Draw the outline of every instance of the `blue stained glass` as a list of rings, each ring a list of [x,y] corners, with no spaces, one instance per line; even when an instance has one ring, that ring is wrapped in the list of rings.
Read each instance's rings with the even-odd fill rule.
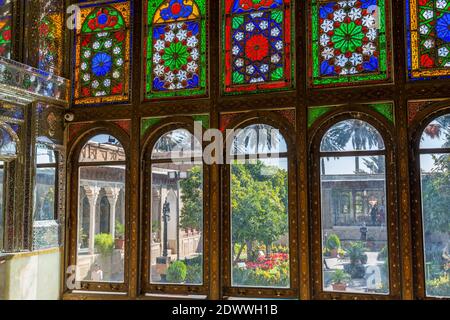
[[[447,13],[437,20],[436,26],[437,36],[441,39],[446,42],[450,42],[450,13]]]
[[[112,58],[109,54],[102,52],[100,52],[95,55],[92,60],[92,69],[93,73],[97,76],[105,76],[111,70],[112,66]]]

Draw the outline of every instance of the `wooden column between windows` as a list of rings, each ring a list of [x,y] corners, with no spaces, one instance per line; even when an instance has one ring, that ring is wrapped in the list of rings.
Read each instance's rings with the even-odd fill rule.
[[[221,258],[221,222],[220,171],[219,164],[215,164],[211,166],[209,187],[210,197],[210,250],[211,257],[210,262],[210,286],[209,299],[214,300],[218,300],[222,298],[221,285],[221,268],[220,264]],[[209,11],[208,15],[210,30],[210,50],[209,57],[220,57],[220,23],[221,19],[218,19],[220,10],[220,1],[209,1]],[[210,63],[210,96],[211,100],[210,109],[210,128],[219,128],[218,97],[220,93],[220,72],[218,63]]]
[[[393,38],[401,44],[396,46],[396,50],[394,52],[395,80],[396,85],[395,104],[397,155],[398,202],[399,218],[399,228],[401,276],[401,287],[402,299],[410,300],[414,298],[413,287],[413,274],[411,222],[410,203],[409,166],[409,154],[407,100],[405,93],[405,88],[406,74],[404,66],[406,59],[405,50],[400,50],[400,48],[406,48],[404,30],[406,5],[404,1],[393,1],[393,33]]]

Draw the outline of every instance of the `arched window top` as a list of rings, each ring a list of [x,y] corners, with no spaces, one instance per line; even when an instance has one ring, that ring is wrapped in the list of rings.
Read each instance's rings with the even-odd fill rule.
[[[275,9],[281,7],[283,4],[283,0],[264,0],[260,1],[244,0],[236,0],[232,1],[226,1],[229,6],[227,9],[227,12],[236,13],[241,13],[255,11],[260,11],[270,9]]]
[[[18,152],[17,147],[17,137],[16,137],[14,132],[9,126],[5,125],[0,125],[0,157],[10,158],[12,157],[16,157]]]
[[[202,151],[202,147],[200,143],[197,138],[192,135],[192,133],[185,129],[177,129],[166,133],[160,137],[154,146],[152,152],[152,159],[172,159],[190,157],[201,156]]]
[[[116,9],[112,7],[107,6],[103,6],[94,9],[86,18],[83,23],[82,30],[83,33],[100,32],[119,30],[126,27],[126,24],[124,18],[120,12]]]
[[[326,133],[322,139],[320,151],[323,152],[339,152],[362,151],[377,151],[385,149],[384,141],[378,130],[368,123],[364,121],[355,119],[349,119],[340,122],[331,127]]]
[[[156,11],[153,17],[153,24],[172,22],[179,21],[192,20],[200,18],[201,16],[200,10],[195,1],[189,0],[165,0],[159,7]]]
[[[125,151],[122,145],[118,139],[111,135],[105,134],[101,134],[93,137],[89,139],[83,147],[80,154],[79,162],[105,162],[126,161],[126,156]]]
[[[237,129],[233,144],[231,151],[232,155],[266,154],[284,153],[287,152],[287,146],[284,138],[281,134],[278,129],[266,124],[254,124],[241,129]]]
[[[446,114],[437,118],[430,122],[423,132],[420,145],[421,149],[449,148],[450,148],[450,114]]]
[[[36,164],[56,164],[57,160],[56,155],[53,149],[48,146],[49,145],[39,143],[36,147]]]

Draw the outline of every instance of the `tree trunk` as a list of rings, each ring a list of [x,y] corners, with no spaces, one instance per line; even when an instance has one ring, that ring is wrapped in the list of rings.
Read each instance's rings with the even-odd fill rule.
[[[246,244],[244,243],[243,243],[240,248],[236,257],[233,262],[233,265],[236,265],[239,260],[243,250],[245,248]]]
[[[251,254],[252,255],[253,253],[253,248],[252,241],[246,241],[247,247],[247,260],[249,260]]]

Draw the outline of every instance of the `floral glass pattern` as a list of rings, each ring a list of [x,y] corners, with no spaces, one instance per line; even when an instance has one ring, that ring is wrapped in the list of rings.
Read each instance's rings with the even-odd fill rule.
[[[62,3],[59,1],[40,0],[40,11],[39,20],[37,23],[37,27],[39,46],[38,69],[59,75],[63,64],[63,27],[64,11]]]
[[[206,91],[206,74],[207,70],[206,53],[206,0],[160,0],[147,2],[148,24],[146,79],[146,92],[147,98],[203,95]]]
[[[81,7],[82,25],[76,36],[76,57],[74,91],[74,104],[90,104],[110,102],[121,102],[129,100],[129,78],[130,56],[130,3],[126,1],[116,1],[112,3],[105,3],[101,5]]]
[[[358,0],[336,1],[312,0],[311,5],[311,18],[310,23],[311,37],[311,58],[312,62],[309,67],[309,75],[314,86],[339,85],[347,85],[354,82],[382,81],[390,78],[390,34],[388,29],[389,23],[389,2],[384,0]]]
[[[225,12],[224,41],[223,45],[225,53],[224,70],[225,93],[233,93],[288,88],[292,86],[293,67],[291,41],[293,37],[293,27],[291,30],[291,14],[293,5],[290,0],[266,0],[262,1],[240,0],[225,0],[224,5]]]
[[[11,58],[12,30],[11,31],[12,18],[11,13],[12,15],[12,5],[11,0],[0,0],[0,57]]]
[[[450,1],[446,0],[407,0],[407,22],[408,30],[407,34],[408,48],[408,61],[409,77],[412,79],[423,79],[435,77],[446,77],[450,76]]]

